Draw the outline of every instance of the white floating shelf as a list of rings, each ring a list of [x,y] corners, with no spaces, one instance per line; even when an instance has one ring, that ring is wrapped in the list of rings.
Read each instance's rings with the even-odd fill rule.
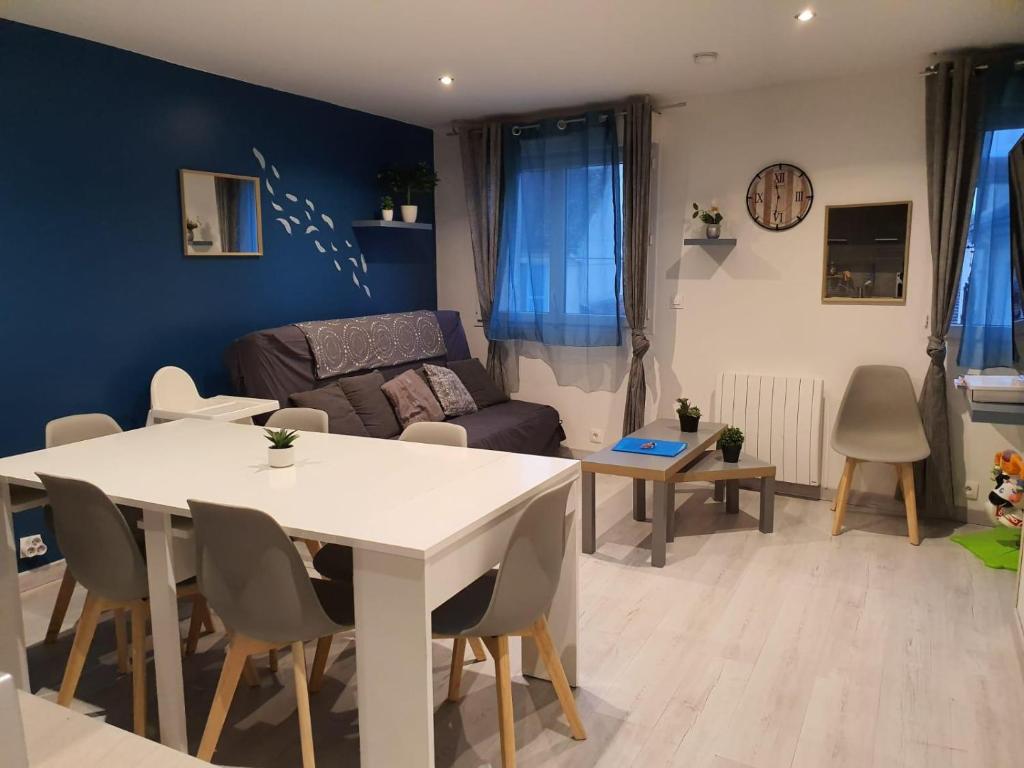
[[[387,228],[417,230],[432,230],[434,225],[427,223],[409,223],[398,221],[370,220],[357,220],[352,222],[353,228]]]
[[[713,239],[705,238],[684,238],[683,245],[706,246],[735,246],[738,240],[734,238],[717,238]]]

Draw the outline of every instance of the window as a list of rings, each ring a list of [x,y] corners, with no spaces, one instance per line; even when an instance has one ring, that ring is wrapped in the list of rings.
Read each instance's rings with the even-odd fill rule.
[[[508,127],[504,137],[504,196],[494,308],[488,330],[489,339],[518,339],[565,346],[612,346],[621,344],[620,319],[624,313],[622,298],[622,171],[616,139],[614,115],[590,112],[586,117],[541,122],[533,126]]]

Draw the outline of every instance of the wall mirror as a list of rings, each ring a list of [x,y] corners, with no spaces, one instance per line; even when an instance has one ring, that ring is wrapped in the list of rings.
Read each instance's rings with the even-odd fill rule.
[[[183,243],[185,256],[262,256],[262,241],[259,180],[255,177],[181,169],[180,174]]]
[[[822,291],[822,303],[905,304],[911,212],[911,201],[827,206],[825,220],[824,267]]]

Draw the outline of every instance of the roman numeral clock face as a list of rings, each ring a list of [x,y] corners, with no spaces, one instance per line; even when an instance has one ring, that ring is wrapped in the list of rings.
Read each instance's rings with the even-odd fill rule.
[[[753,179],[748,189],[747,198],[747,209],[750,216],[758,225],[769,230],[780,231],[795,227],[809,214],[813,201],[813,189],[809,177],[799,168],[790,164],[780,163],[763,168]]]

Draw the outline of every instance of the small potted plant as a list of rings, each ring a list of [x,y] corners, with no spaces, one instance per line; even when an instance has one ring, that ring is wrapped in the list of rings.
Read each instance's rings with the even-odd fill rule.
[[[380,200],[380,206],[383,221],[393,221],[394,205],[392,197],[389,195],[383,195]]]
[[[187,242],[191,243],[194,242],[195,232],[200,226],[200,222],[196,219],[186,218]]]
[[[713,204],[709,209],[703,209],[694,201],[692,219],[699,218],[706,226],[706,237],[709,239],[719,239],[721,232],[720,224],[724,219],[717,206]]]
[[[426,162],[422,162],[411,168],[402,168],[390,167],[383,170],[378,174],[378,179],[385,191],[396,194],[404,193],[405,204],[401,205],[402,222],[415,223],[418,213],[418,206],[412,203],[414,192],[432,192],[439,182],[439,178],[431,167]]]
[[[744,442],[744,434],[739,428],[732,426],[728,426],[722,433],[718,442],[718,446],[722,451],[723,461],[730,463],[738,463],[741,449]]]
[[[294,442],[300,437],[295,430],[281,429],[277,430],[265,429],[265,435],[271,444],[268,450],[269,463],[272,468],[280,468],[289,467],[294,464]]]
[[[693,433],[698,431],[701,412],[697,406],[690,405],[688,399],[680,397],[677,401],[677,414],[679,417],[681,431],[689,433]]]

